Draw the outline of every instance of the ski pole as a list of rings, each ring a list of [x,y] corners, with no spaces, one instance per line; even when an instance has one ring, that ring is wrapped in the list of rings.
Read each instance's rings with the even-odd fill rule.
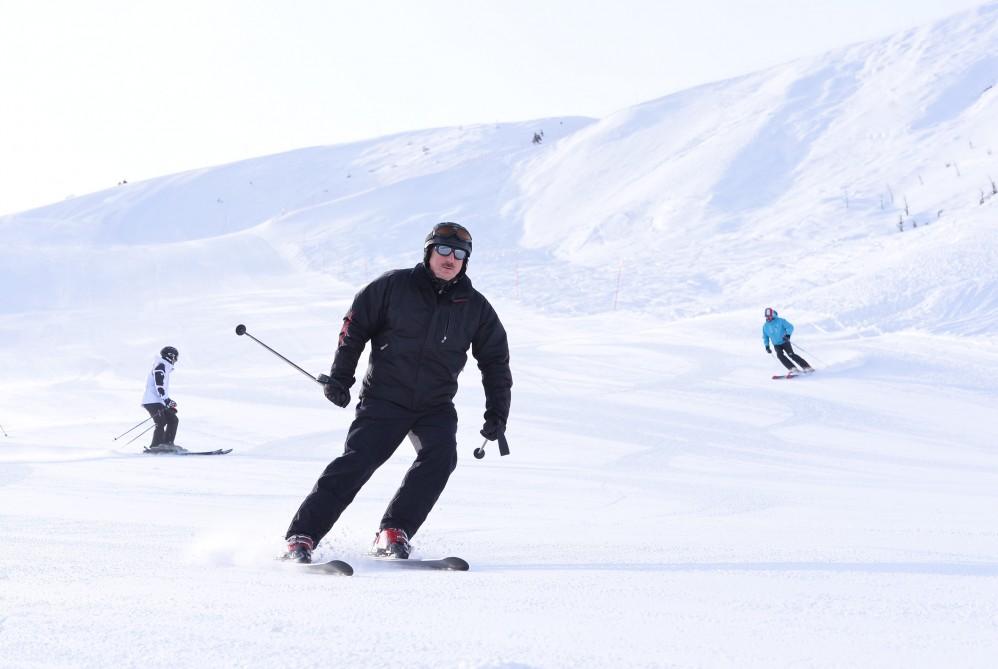
[[[507,440],[506,439],[504,433],[500,433],[498,440],[499,451],[501,456],[507,455],[510,453]],[[476,449],[473,453],[476,459],[482,459],[485,455],[485,447],[489,441],[487,437],[483,442],[482,446]]]
[[[484,458],[485,454],[485,447],[488,442],[488,439],[484,439],[482,446],[474,450],[473,454],[476,459],[480,459]]]
[[[239,324],[235,329],[236,334],[240,336],[245,335],[249,337],[275,355],[280,358],[315,382],[322,384],[326,383],[324,375],[319,378],[317,378],[258,339],[248,332],[245,325]]]
[[[127,430],[123,433],[112,439],[115,441],[120,438],[124,436],[133,430],[139,427],[145,423],[152,419],[151,415],[150,417],[144,420],[132,427]]]
[[[127,442],[126,441],[126,445],[129,445],[140,437],[147,433],[147,432],[155,427],[155,424],[150,426],[140,433]]]
[[[3,433],[5,437],[9,437],[9,436],[5,431],[2,426],[1,424],[0,426],[0,432],[4,432]]]
[[[794,343],[794,347],[800,350],[811,358],[815,359],[817,361],[822,365],[826,365],[825,361],[824,361],[813,354],[803,347],[796,343]]]

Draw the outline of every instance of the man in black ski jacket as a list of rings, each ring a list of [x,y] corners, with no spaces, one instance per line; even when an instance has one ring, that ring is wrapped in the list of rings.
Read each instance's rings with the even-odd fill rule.
[[[506,332],[492,306],[472,285],[466,271],[473,244],[470,233],[462,226],[451,222],[437,224],[424,239],[424,261],[412,268],[389,271],[359,291],[344,319],[329,378],[323,377],[325,397],[338,406],[347,407],[358,360],[367,342],[371,341],[371,353],[353,423],[348,432],[343,454],[328,465],[300,507],[286,533],[288,547],[285,558],[308,563],[315,545],[324,537],[367,480],[390,457],[408,434],[417,452],[416,458],[383,516],[371,554],[407,559],[410,552],[409,540],[420,528],[445,486],[457,462],[456,440],[457,416],[453,401],[469,347],[481,371],[486,400],[482,436],[495,441],[504,433],[510,406],[512,381]]]

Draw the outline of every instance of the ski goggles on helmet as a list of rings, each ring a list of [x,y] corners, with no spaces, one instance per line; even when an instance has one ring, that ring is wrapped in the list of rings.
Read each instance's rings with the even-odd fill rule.
[[[471,242],[472,238],[470,232],[462,226],[456,223],[448,222],[444,222],[436,225],[433,229],[432,235],[436,237],[456,237],[462,241]]]
[[[467,256],[467,251],[463,249],[453,248],[450,246],[441,244],[437,244],[434,248],[439,255],[444,256],[448,256],[453,253],[454,257],[458,260],[464,260]]]

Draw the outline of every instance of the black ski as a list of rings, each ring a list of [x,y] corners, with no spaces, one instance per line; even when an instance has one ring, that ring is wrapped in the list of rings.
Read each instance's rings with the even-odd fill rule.
[[[143,453],[154,455],[175,455],[179,456],[198,455],[222,455],[230,453],[233,449],[220,449],[209,451],[202,451],[196,452],[188,451],[176,452],[144,450]]]
[[[469,563],[463,559],[458,557],[448,557],[437,559],[403,559],[387,557],[371,557],[370,559],[380,564],[388,565],[402,569],[444,570],[451,571],[468,571],[470,567]]]
[[[310,563],[300,563],[292,562],[291,564],[295,565],[303,569],[309,573],[318,574],[327,574],[347,576],[353,575],[354,571],[351,565],[341,560],[327,560],[329,561]]]

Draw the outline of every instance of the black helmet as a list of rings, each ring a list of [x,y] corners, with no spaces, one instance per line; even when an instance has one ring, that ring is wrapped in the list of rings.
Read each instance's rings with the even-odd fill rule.
[[[469,259],[472,252],[472,238],[470,232],[462,225],[452,222],[443,222],[435,225],[425,239],[424,244],[424,262],[428,263],[430,250],[434,246],[440,244],[449,246],[466,251]]]
[[[164,359],[168,361],[172,364],[175,364],[179,357],[179,352],[175,347],[169,346],[165,346],[160,352],[160,356]]]

